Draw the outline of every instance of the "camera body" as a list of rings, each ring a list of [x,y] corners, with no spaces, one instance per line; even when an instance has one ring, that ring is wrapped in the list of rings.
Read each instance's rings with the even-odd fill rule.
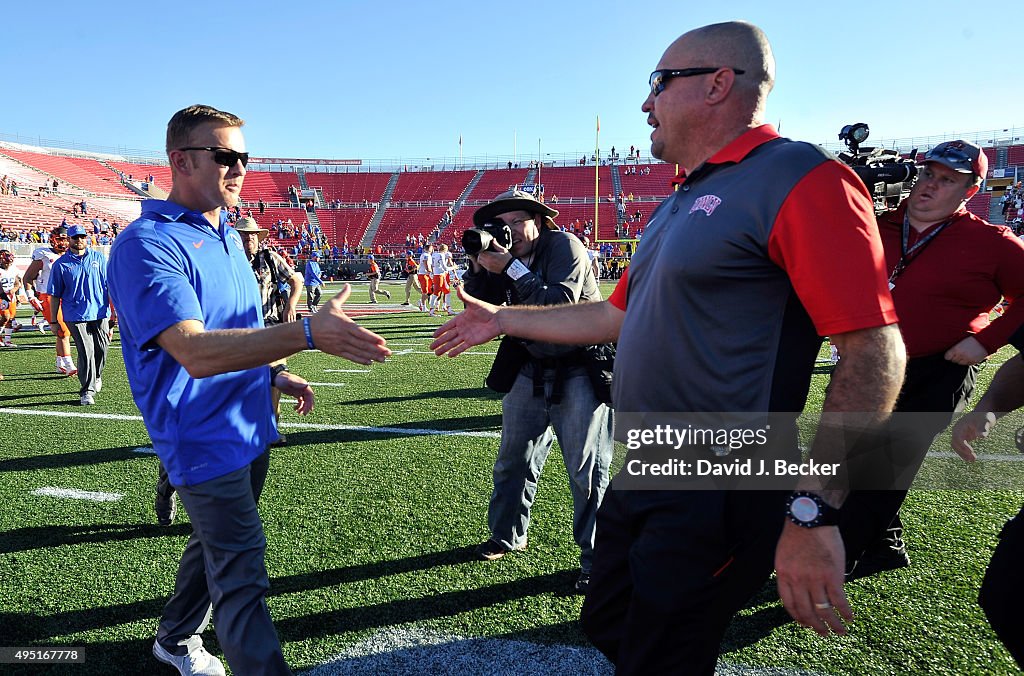
[[[839,134],[839,139],[845,142],[849,152],[839,152],[837,158],[855,172],[872,194],[876,215],[895,207],[908,196],[917,174],[917,167],[914,159],[918,153],[915,147],[906,159],[896,151],[883,148],[866,148],[859,145],[869,137],[869,129],[867,123],[858,123],[851,125],[845,125]]]
[[[471,228],[464,231],[461,240],[462,246],[468,256],[475,256],[484,250],[492,250],[495,243],[506,249],[510,248],[512,243],[512,235],[510,226],[499,220],[486,223],[479,228]]]

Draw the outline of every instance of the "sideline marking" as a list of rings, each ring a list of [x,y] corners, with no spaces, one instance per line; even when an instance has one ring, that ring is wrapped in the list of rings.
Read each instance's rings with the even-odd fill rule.
[[[458,356],[471,356],[478,355],[493,356],[497,354],[497,352],[488,352],[472,351],[468,351]],[[436,356],[434,352],[430,351],[405,351],[412,354],[423,355],[432,355]]]
[[[43,487],[38,489],[31,491],[32,495],[85,500],[101,502],[115,502],[120,500],[124,494],[115,493],[95,492],[76,489],[69,489],[54,487]]]
[[[1005,454],[981,454],[977,455],[978,460],[1015,462],[1024,462],[1024,455],[1020,454],[1016,455]],[[927,458],[946,459],[954,459],[961,460],[960,456],[954,452],[948,451],[934,451],[927,454]]]
[[[446,635],[415,626],[390,626],[345,649],[332,659],[305,672],[306,676],[376,676],[381,673],[404,674],[439,673],[488,674],[492,673],[587,674],[594,676],[612,676],[615,667],[595,648],[583,645],[541,644],[520,640]],[[820,673],[789,667],[757,667],[718,660],[715,673],[721,676],[824,676]]]
[[[402,436],[457,436],[479,438],[500,438],[500,432],[452,430],[444,430],[419,428],[381,427],[290,422],[283,422],[278,427],[293,429],[352,431],[382,434],[392,434]],[[115,420],[133,422],[143,422],[143,417],[114,414],[69,412],[71,411],[28,410],[5,408],[0,408],[0,413],[16,415],[59,417],[73,417],[100,420]]]
[[[311,382],[307,381],[309,386],[328,387],[343,387],[347,385],[344,383],[335,383],[315,382]]]
[[[420,428],[382,427],[284,422],[278,426],[284,428],[320,430],[357,431],[406,436],[460,436],[480,438],[500,438],[500,432],[444,430]],[[0,408],[0,413],[15,415],[61,417],[71,417],[100,420],[114,420],[132,422],[143,422],[142,417],[119,414],[87,413],[72,411],[31,410]],[[978,459],[983,461],[1004,462],[1024,462],[1024,454],[979,454]],[[936,459],[959,459],[958,455],[950,451],[930,451],[926,457]],[[138,453],[156,453],[151,449],[141,448],[133,449]],[[311,385],[330,386],[344,386],[336,383],[310,383]],[[282,398],[282,402],[294,404],[294,400]]]
[[[367,374],[372,372],[371,370],[357,369],[325,369],[323,373],[356,373]]]

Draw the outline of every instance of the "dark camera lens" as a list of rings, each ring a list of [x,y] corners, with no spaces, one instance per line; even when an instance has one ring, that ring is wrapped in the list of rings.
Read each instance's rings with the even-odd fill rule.
[[[474,256],[484,250],[489,248],[493,240],[492,234],[480,229],[467,229],[462,236],[462,245],[467,255]]]

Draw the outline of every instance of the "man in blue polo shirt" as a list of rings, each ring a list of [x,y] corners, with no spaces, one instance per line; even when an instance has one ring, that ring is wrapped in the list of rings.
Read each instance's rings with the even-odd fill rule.
[[[68,229],[69,245],[68,251],[54,262],[49,277],[47,291],[51,298],[51,316],[46,319],[57,327],[58,313],[62,310],[64,321],[68,326],[78,353],[78,377],[80,381],[80,405],[94,405],[94,397],[102,388],[102,376],[111,335],[111,324],[116,324],[116,316],[112,315],[108,321],[110,303],[107,285],[107,259],[99,252],[89,248],[87,231],[80,225],[73,225]]]
[[[315,250],[310,253],[309,259],[306,264],[304,270],[304,285],[306,289],[307,297],[307,305],[308,309],[311,314],[316,313],[321,299],[321,288],[323,284],[321,267],[318,261],[319,255]]]
[[[141,217],[120,233],[111,250],[110,275],[111,295],[122,319],[123,353],[131,389],[157,453],[192,522],[194,531],[182,557],[173,595],[164,608],[153,649],[154,657],[177,668],[181,674],[225,674],[221,662],[204,650],[201,635],[212,614],[218,640],[235,674],[290,674],[264,600],[269,584],[264,561],[266,543],[257,507],[269,464],[268,447],[278,437],[271,405],[271,384],[297,400],[296,410],[304,415],[313,407],[313,394],[306,380],[267,364],[304,349],[318,349],[366,365],[389,355],[383,338],[355,325],[341,309],[351,289],[347,286],[312,319],[264,328],[261,298],[238,232],[229,226],[222,208],[237,205],[248,159],[239,117],[207,106],[192,106],[176,113],[168,124],[166,146],[174,183],[167,201],[144,200]]]

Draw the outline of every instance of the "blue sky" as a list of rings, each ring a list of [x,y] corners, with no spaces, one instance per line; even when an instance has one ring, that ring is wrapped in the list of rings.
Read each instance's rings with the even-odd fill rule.
[[[740,17],[762,26],[774,46],[778,79],[765,116],[788,136],[818,142],[832,142],[843,123],[869,122],[874,140],[1024,126],[1024,90],[1018,77],[1008,77],[1020,31],[1010,11],[1001,19],[995,7],[942,0],[930,2],[669,2],[662,0],[632,3],[605,0],[537,3],[364,1],[252,2],[53,2],[8,4],[3,11],[6,29],[0,52],[5,71],[0,134],[56,139],[100,146],[159,150],[169,115],[188,104],[207,103],[243,116],[249,151],[258,156],[384,159],[458,158],[460,134],[465,157],[536,156],[539,140],[542,153],[572,153],[594,147],[595,117],[601,115],[601,148],[649,147],[649,129],[639,108],[646,94],[648,76],[670,41],[692,27]]]

